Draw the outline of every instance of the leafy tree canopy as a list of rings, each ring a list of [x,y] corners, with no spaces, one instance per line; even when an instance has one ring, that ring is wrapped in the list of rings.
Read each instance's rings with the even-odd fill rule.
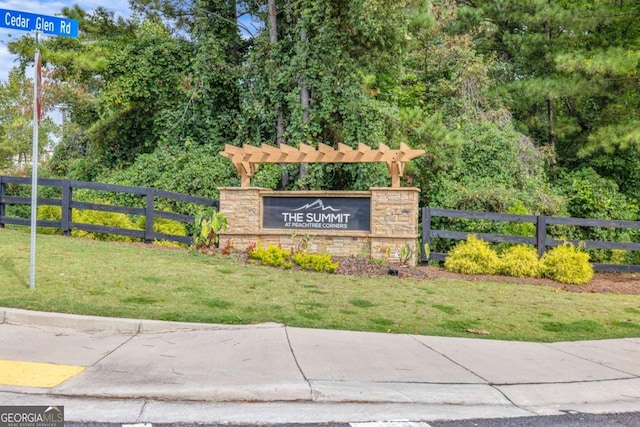
[[[49,165],[50,173],[81,179],[107,179],[171,185],[163,175],[180,174],[161,165],[164,161],[186,166],[210,161],[214,171],[193,167],[202,175],[185,178],[198,185],[184,190],[200,192],[205,182],[213,188],[234,177],[227,160],[213,160],[225,144],[364,144],[397,146],[402,141],[427,153],[407,166],[407,184],[421,187],[423,202],[440,206],[505,211],[519,203],[528,211],[558,212],[570,205],[565,177],[586,169],[615,184],[630,206],[638,205],[640,130],[640,6],[637,1],[495,0],[188,0],[132,0],[132,17],[116,17],[102,7],[89,12],[75,6],[61,12],[80,21],[80,39],[48,38],[40,44],[45,67],[47,106],[62,106],[66,117],[57,148]],[[262,166],[253,182],[273,188],[361,189],[389,183],[384,165],[316,165]],[[27,35],[8,45],[21,58],[10,81],[0,89],[0,156],[5,165],[19,154],[29,121],[28,78],[23,74],[33,55],[33,38]],[[584,174],[583,182],[596,175]]]

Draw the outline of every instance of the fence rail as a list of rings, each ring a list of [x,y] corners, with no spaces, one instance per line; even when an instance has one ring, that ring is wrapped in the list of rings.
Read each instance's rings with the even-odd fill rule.
[[[548,236],[548,226],[557,224],[587,227],[596,227],[640,229],[640,221],[606,220],[548,216],[542,215],[521,215],[441,209],[425,207],[422,210],[422,244],[421,262],[436,261],[444,261],[447,254],[439,252],[430,252],[428,256],[425,250],[425,245],[430,245],[433,238],[437,238],[457,240],[465,240],[469,234],[475,234],[481,239],[489,242],[504,243],[530,244],[536,246],[539,256],[543,255],[547,247],[552,247],[560,245],[567,241],[575,245],[579,243],[590,249],[617,249],[631,251],[640,251],[640,243],[619,242],[584,240],[559,240]],[[441,217],[510,222],[515,223],[532,223],[536,229],[536,237],[529,237],[490,233],[470,232],[432,229],[432,217]],[[608,264],[594,263],[593,268],[598,271],[640,272],[640,265]]]
[[[219,209],[219,201],[200,197],[160,190],[150,187],[138,187],[70,180],[42,178],[38,180],[38,186],[56,187],[60,189],[61,198],[37,198],[38,205],[59,206],[61,210],[61,217],[60,221],[44,220],[37,220],[37,226],[61,229],[64,235],[70,235],[72,230],[112,234],[138,238],[148,243],[157,240],[165,240],[188,244],[192,244],[192,237],[160,233],[153,230],[154,219],[159,218],[177,221],[187,224],[193,224],[194,216],[166,211],[156,210],[156,198],[163,198],[182,203],[189,203]],[[137,230],[76,222],[72,220],[72,212],[74,210],[89,210],[141,216],[145,217],[145,230]],[[30,226],[30,219],[13,216],[7,216],[7,206],[14,205],[31,205],[31,197],[7,196],[7,185],[11,184],[31,186],[31,178],[0,176],[0,229],[9,224]],[[75,189],[84,189],[136,195],[144,198],[144,208],[138,207],[113,205],[73,200],[73,193]]]

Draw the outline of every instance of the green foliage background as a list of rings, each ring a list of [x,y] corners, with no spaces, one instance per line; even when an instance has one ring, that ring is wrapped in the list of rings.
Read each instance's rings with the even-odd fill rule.
[[[638,220],[640,208],[640,5],[635,0],[554,2],[534,0],[480,1],[430,0],[188,0],[132,0],[130,17],[117,17],[103,7],[88,12],[76,6],[60,11],[80,22],[80,39],[48,38],[40,44],[45,68],[45,111],[64,105],[65,119],[61,126],[46,121],[41,146],[54,139],[58,144],[43,168],[43,175],[155,187],[207,197],[217,197],[217,186],[238,185],[238,178],[229,161],[218,154],[226,144],[348,144],[388,145],[395,148],[402,142],[425,150],[427,154],[407,165],[404,185],[419,186],[423,205],[445,208]],[[7,82],[0,83],[0,166],[4,173],[28,174],[15,160],[28,160],[27,144],[32,82],[24,73],[33,56],[33,37],[28,35],[8,43],[20,60]],[[384,164],[307,164],[299,165],[261,165],[251,184],[276,189],[358,189],[389,185],[389,175]],[[555,227],[554,236],[581,239],[607,238],[638,242],[638,232]],[[462,230],[499,231],[504,225],[455,220],[446,225]],[[590,253],[593,259],[607,259],[618,255],[603,251]]]

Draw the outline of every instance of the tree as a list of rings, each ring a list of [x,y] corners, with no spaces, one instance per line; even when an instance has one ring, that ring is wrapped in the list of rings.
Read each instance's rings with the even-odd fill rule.
[[[184,99],[184,68],[189,56],[188,45],[175,38],[160,24],[144,22],[135,33],[135,37],[108,55],[109,69],[104,73],[105,83],[97,102],[98,119],[88,129],[93,152],[102,159],[102,163],[109,168],[126,166],[132,163],[139,154],[151,152],[165,141],[173,136],[180,123],[177,111]]]
[[[389,80],[401,63],[401,47],[404,37],[404,11],[402,1],[324,1],[319,2],[289,1],[265,1],[257,12],[269,30],[255,36],[246,63],[239,127],[239,142],[284,142],[295,145],[301,142],[335,145],[340,142],[355,146],[359,141],[375,146],[380,142],[389,142],[390,124],[386,104],[376,98],[379,92],[368,90],[365,84]],[[371,172],[363,172],[362,167],[353,165],[333,166],[310,165],[309,169],[291,170],[292,186],[332,188],[349,188],[353,185],[368,185],[359,176],[372,176]],[[333,180],[325,180],[326,174],[330,174]]]
[[[33,139],[33,80],[26,77],[23,69],[17,67],[10,70],[8,82],[0,83],[0,169],[18,167],[23,170],[31,160]],[[38,143],[39,152],[43,153],[49,144],[52,134],[57,131],[57,126],[49,119],[45,117],[39,124]],[[46,87],[44,88],[43,115],[50,109],[50,104],[46,100]]]
[[[548,146],[557,151],[560,164],[575,165],[576,155],[585,156],[599,149],[612,150],[640,145],[638,114],[640,110],[640,99],[635,89],[639,82],[638,67],[640,60],[640,5],[634,1],[622,1],[513,0],[501,2],[479,0],[472,2],[464,2],[466,23],[490,22],[486,31],[478,34],[477,40],[485,51],[496,52],[506,65],[502,78],[504,82],[505,95],[511,100],[511,109],[520,129],[532,136],[538,144]]]
[[[483,178],[474,179],[474,170],[465,158],[466,151],[481,143],[470,139],[501,146],[512,153],[521,141],[529,141],[525,136],[515,134],[511,124],[511,115],[495,92],[496,83],[493,77],[503,64],[494,55],[478,53],[478,46],[473,36],[483,29],[477,26],[459,28],[461,10],[453,0],[434,1],[416,0],[409,4],[406,57],[394,98],[400,112],[397,127],[401,137],[412,145],[426,150],[425,156],[415,160],[408,170],[413,180],[421,189],[422,203],[452,208],[459,207],[456,197],[464,197],[460,192],[467,186],[474,186],[473,192],[479,193],[484,185],[488,185],[487,193],[496,188],[485,179],[492,176],[501,176],[504,170],[526,167],[516,154],[508,158],[508,166],[494,161],[483,165]],[[500,202],[479,203],[477,207],[484,210],[492,207],[505,211],[514,200],[499,196]],[[500,183],[505,189],[504,193],[520,194],[512,174],[510,178]],[[478,136],[489,135],[497,140],[492,143],[490,138]],[[535,158],[540,153],[531,153]],[[491,125],[491,133],[486,129]]]
[[[240,36],[239,15],[243,13],[240,7],[247,7],[243,2],[232,0],[219,1],[209,0],[178,1],[168,0],[134,0],[132,4],[133,9],[143,14],[147,20],[159,24],[161,21],[166,28],[166,41],[173,40],[177,48],[176,69],[181,62],[182,68],[178,73],[182,79],[181,87],[175,89],[182,94],[182,98],[174,103],[172,110],[167,108],[167,120],[173,123],[163,143],[170,144],[183,144],[188,140],[201,144],[212,144],[220,146],[236,137],[235,123],[239,108],[239,81],[242,77],[239,73],[239,65],[242,60],[246,46]]]
[[[489,122],[485,122],[462,128],[460,147],[449,158],[449,163],[446,168],[442,168],[435,174],[434,181],[427,195],[430,205],[444,208],[493,212],[507,212],[510,207],[520,203],[528,212],[554,214],[561,210],[561,200],[553,194],[544,172],[545,158],[527,137],[516,131],[510,123],[503,125]]]
[[[243,77],[238,73],[244,50],[238,26],[237,1],[200,0],[193,3],[193,22],[190,28],[190,35],[194,54],[193,61],[187,72],[188,78],[191,84],[188,103],[191,115],[185,122],[185,130],[190,137],[199,144],[216,144],[222,149],[224,144],[236,138],[236,119],[240,108],[239,89],[239,82]]]
[[[48,71],[47,87],[48,105],[60,107],[64,112],[65,122],[63,126],[62,139],[57,146],[50,166],[55,174],[72,176],[77,179],[92,179],[108,166],[100,163],[103,159],[96,153],[90,129],[100,119],[99,106],[99,98],[108,79],[109,59],[111,52],[118,51],[132,37],[137,26],[134,20],[115,18],[114,14],[98,7],[91,15],[75,5],[73,8],[64,8],[63,13],[67,16],[78,20],[81,32],[78,39],[59,37],[49,37],[39,43],[44,63]],[[33,59],[33,44],[31,36],[27,35],[8,44],[10,51],[20,57],[20,67],[26,67]]]

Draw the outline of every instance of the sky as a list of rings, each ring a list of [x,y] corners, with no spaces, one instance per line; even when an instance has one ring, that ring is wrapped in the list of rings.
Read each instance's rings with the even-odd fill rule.
[[[128,0],[110,0],[108,3],[103,0],[79,0],[72,2],[68,2],[56,0],[0,0],[0,9],[2,9],[25,12],[43,15],[55,16],[60,14],[61,9],[66,6],[69,7],[77,4],[87,11],[91,11],[97,7],[102,6],[120,16],[125,16],[129,15],[129,4]],[[17,64],[16,58],[9,53],[7,49],[6,43],[13,39],[18,38],[28,33],[22,31],[18,31],[0,27],[0,82],[6,82],[7,80],[9,71]],[[48,37],[42,35],[39,37]]]

